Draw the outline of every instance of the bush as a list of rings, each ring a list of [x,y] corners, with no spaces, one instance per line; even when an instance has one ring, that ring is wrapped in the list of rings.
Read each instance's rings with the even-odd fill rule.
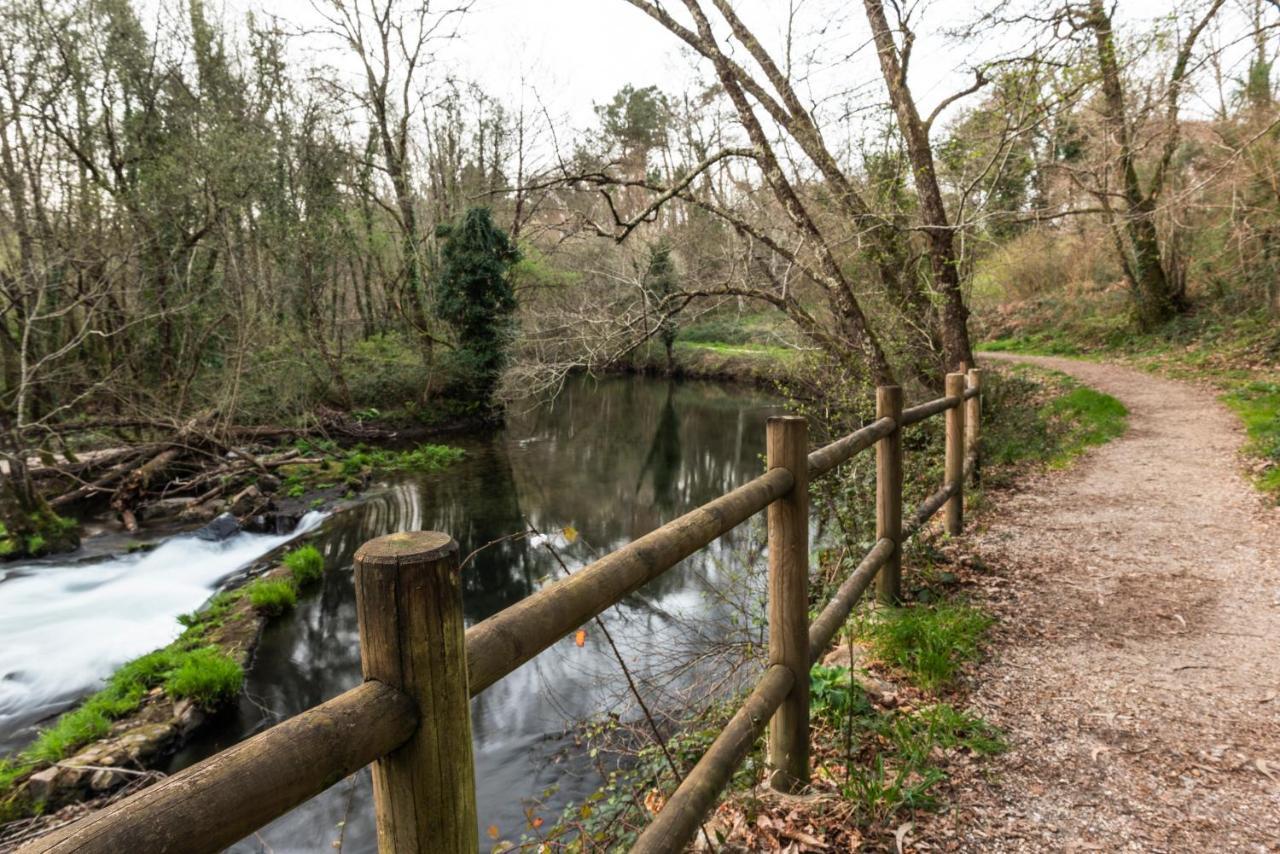
[[[300,586],[305,586],[319,580],[323,576],[324,568],[324,557],[315,546],[307,545],[292,551],[285,555],[283,563],[290,571],[295,582]]]
[[[979,261],[975,270],[975,289],[996,300],[1029,298],[1070,289],[1101,289],[1120,279],[1122,274],[1114,261],[1113,250],[1102,232],[1070,233],[1046,229],[1027,232],[1003,245]]]
[[[425,397],[427,379],[421,355],[400,333],[388,333],[369,338],[354,344],[344,359],[342,369],[350,390],[353,404],[357,407],[376,407],[384,410]]]
[[[296,605],[297,595],[294,585],[290,581],[261,579],[248,586],[247,592],[253,607],[262,613],[269,616],[275,616],[291,609]]]
[[[211,709],[229,700],[238,694],[243,683],[244,671],[238,662],[215,647],[211,646],[194,650],[184,656],[165,682],[165,689],[172,697],[191,699],[203,708]]]

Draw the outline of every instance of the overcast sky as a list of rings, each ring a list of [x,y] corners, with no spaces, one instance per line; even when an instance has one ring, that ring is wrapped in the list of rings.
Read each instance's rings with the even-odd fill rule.
[[[678,94],[697,78],[696,67],[675,37],[623,0],[477,0],[463,25],[463,37],[452,45],[442,66],[510,103],[520,96],[521,84],[576,130],[593,125],[592,105],[605,102],[624,85],[654,85]],[[776,56],[780,56],[790,8],[795,8],[796,44],[825,48],[824,59],[852,54],[850,62],[820,65],[805,80],[803,92],[815,101],[860,85],[867,88],[849,100],[874,103],[883,99],[875,55],[865,48],[869,32],[859,3],[844,0],[736,0],[735,8]],[[917,40],[910,73],[912,87],[923,113],[970,78],[965,69],[977,60],[1013,48],[997,39],[973,40],[963,46],[947,41],[940,31],[968,22],[976,4],[949,0],[922,3],[916,21]],[[250,9],[269,12],[304,27],[316,20],[310,0],[223,0],[230,15]],[[1170,14],[1172,0],[1122,0],[1117,5],[1117,21],[1127,34],[1150,28],[1153,19]],[[450,0],[433,0],[443,8]]]

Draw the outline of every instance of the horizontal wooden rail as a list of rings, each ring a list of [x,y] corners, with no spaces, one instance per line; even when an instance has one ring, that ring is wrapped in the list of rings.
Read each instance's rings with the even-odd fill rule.
[[[915,424],[960,405],[961,397],[943,397],[903,410],[902,419],[903,426],[909,426]]]
[[[795,685],[797,677],[784,665],[771,665],[736,713],[632,847],[633,854],[668,854],[681,851],[695,836],[704,817],[719,796],[771,717]]]
[[[821,613],[812,624],[809,631],[809,651],[810,665],[817,662],[830,644],[860,598],[875,578],[878,571],[892,555],[897,546],[890,539],[880,539],[836,592]]]
[[[896,425],[894,419],[885,417],[865,426],[857,431],[808,454],[809,477],[811,481],[824,475],[836,467],[854,457],[894,431]]]
[[[289,719],[261,733],[49,835],[36,839],[20,849],[20,854],[75,852],[82,854],[167,854],[200,854],[218,852],[406,742],[419,726],[415,703],[400,691],[372,680]]]
[[[921,503],[913,514],[910,520],[904,525],[902,536],[904,542],[916,534],[935,515],[944,507],[946,503],[956,492],[956,484],[945,484]]]
[[[476,695],[594,617],[789,492],[795,482],[792,473],[778,467],[719,498],[685,514],[565,578],[550,585],[470,628],[466,633],[470,694]]]

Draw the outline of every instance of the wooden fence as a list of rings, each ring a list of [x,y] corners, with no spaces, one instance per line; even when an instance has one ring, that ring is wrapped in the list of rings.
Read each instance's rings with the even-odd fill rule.
[[[809,672],[874,579],[881,602],[897,602],[901,583],[901,546],[944,506],[947,532],[962,533],[964,480],[978,465],[981,372],[947,374],[944,397],[905,410],[900,387],[877,389],[877,421],[818,450],[808,453],[806,420],[779,416],[767,421],[767,473],[651,532],[468,629],[464,629],[457,544],[446,534],[424,532],[393,534],[368,542],[356,554],[355,580],[364,683],[129,797],[28,844],[22,852],[214,852],[230,845],[372,762],[379,851],[468,854],[479,850],[469,700],[559,640],[756,513],[767,509],[769,664],[741,707],[635,843],[632,852],[676,852],[686,846],[767,723],[772,787],[794,792],[809,782]],[[876,542],[811,625],[808,619],[808,485],[871,446],[876,447]],[[942,412],[946,423],[945,483],[903,522],[901,430]]]

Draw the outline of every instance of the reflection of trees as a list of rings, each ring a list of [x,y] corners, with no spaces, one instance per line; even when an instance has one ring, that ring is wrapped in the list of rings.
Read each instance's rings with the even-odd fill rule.
[[[680,425],[674,405],[675,383],[668,383],[667,392],[648,453],[641,468],[635,491],[638,496],[646,474],[650,475],[653,488],[653,504],[666,515],[675,508],[682,455],[681,450]]]

